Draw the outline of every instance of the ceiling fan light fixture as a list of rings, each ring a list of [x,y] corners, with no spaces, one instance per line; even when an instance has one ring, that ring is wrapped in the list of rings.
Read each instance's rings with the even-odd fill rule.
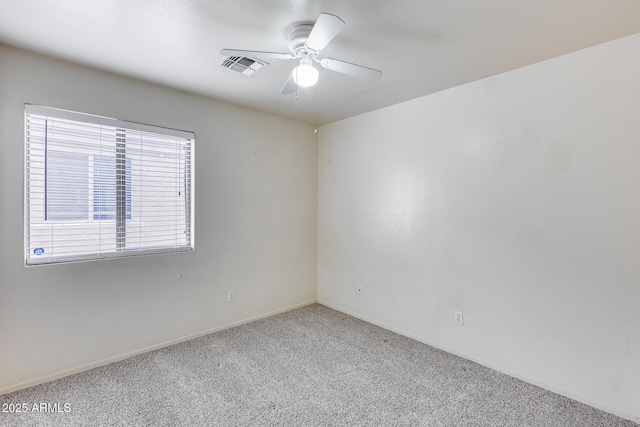
[[[281,89],[280,93],[284,95],[296,93],[296,100],[298,88],[314,86],[319,80],[319,67],[315,68],[313,62],[318,62],[320,66],[326,69],[373,82],[381,78],[382,72],[378,70],[336,59],[325,57],[321,54],[325,48],[341,31],[345,23],[340,17],[327,13],[321,13],[315,23],[297,24],[290,28],[287,38],[290,53],[232,49],[223,49],[219,52],[224,56],[246,58],[252,61],[262,58],[282,59],[286,60],[295,58],[299,59],[297,66],[291,71]]]
[[[293,75],[294,82],[299,86],[304,87],[308,87],[312,86],[316,84],[318,80],[319,74],[318,70],[314,67],[311,61],[305,61],[303,58],[295,69]]]

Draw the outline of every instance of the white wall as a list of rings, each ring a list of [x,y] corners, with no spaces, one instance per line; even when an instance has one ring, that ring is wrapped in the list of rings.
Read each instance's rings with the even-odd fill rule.
[[[230,324],[316,300],[317,140],[312,126],[62,62],[0,45],[0,394],[64,373]],[[32,103],[186,130],[195,131],[195,249],[194,253],[25,268],[23,251],[24,103]],[[230,288],[236,291],[237,302],[226,303],[226,294]]]
[[[607,410],[640,421],[640,34],[401,104],[323,126],[319,129],[318,301],[369,320]],[[453,310],[464,311],[464,327],[453,325]],[[362,294],[358,296],[356,284],[362,284]]]

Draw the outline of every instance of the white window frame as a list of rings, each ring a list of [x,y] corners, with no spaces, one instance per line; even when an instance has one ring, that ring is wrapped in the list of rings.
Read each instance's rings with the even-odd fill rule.
[[[54,264],[69,262],[91,261],[105,259],[178,252],[193,251],[195,247],[194,218],[194,205],[195,183],[194,177],[195,149],[195,134],[192,132],[116,119],[95,115],[36,105],[25,104],[24,116],[25,120],[24,185],[24,243],[25,265],[30,266]],[[29,197],[30,197],[29,178],[29,138],[28,119],[29,115],[36,115],[91,124],[174,137],[184,139],[187,149],[187,161],[185,167],[185,179],[187,191],[185,197],[185,217],[186,229],[184,230],[186,243],[179,245],[166,245],[159,247],[138,248],[130,250],[102,251],[71,255],[53,256],[37,256],[31,253],[35,250],[31,245],[29,232],[31,228]]]

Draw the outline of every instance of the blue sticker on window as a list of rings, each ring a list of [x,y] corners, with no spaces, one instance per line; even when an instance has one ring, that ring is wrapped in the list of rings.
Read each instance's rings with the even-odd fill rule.
[[[38,255],[37,256],[44,254],[45,251],[44,248],[35,248],[33,251],[34,255]]]

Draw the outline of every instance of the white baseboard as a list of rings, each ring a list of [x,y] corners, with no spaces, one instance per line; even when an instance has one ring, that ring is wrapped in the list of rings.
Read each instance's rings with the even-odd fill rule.
[[[180,343],[223,330],[231,328],[272,316],[295,309],[316,303],[316,300],[311,300],[259,315],[203,331],[179,338],[171,340],[130,352],[104,359],[77,367],[49,374],[29,380],[0,388],[0,395],[9,393],[51,381],[109,364],[129,358],[134,356]]]
[[[634,422],[640,424],[640,415],[627,412],[593,399],[564,389],[549,383],[512,370],[488,360],[449,347],[436,342],[431,341],[415,334],[394,327],[361,314],[321,300],[317,302],[328,307],[367,322],[439,349],[490,368],[526,382],[543,388],[558,394],[593,407]]]

